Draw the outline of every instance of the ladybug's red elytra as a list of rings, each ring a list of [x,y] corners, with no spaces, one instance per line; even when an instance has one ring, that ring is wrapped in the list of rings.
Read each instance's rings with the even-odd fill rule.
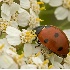
[[[68,50],[69,48],[69,42],[67,38],[67,37],[64,32],[55,26],[50,25],[46,26],[39,26],[33,29],[37,31],[36,32],[38,39],[41,43],[42,44],[48,48],[50,50],[60,56],[68,55],[66,54],[70,51]]]

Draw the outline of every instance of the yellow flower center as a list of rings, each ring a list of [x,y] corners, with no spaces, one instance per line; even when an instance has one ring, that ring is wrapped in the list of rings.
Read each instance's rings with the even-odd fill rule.
[[[47,68],[50,69],[54,66],[52,65],[51,65]]]
[[[0,30],[3,32],[5,32],[8,25],[9,27],[10,23],[1,23],[0,26]]]
[[[14,61],[19,64],[22,63],[22,59],[24,55],[25,54],[22,54],[14,57]]]
[[[40,22],[45,21],[39,18],[36,18],[36,21],[42,21]]]
[[[70,0],[63,0],[63,6],[66,8],[70,9]]]
[[[5,44],[2,44],[0,47],[0,51],[4,46]]]
[[[47,58],[43,63],[44,66],[45,64],[49,63],[49,60]]]
[[[46,10],[45,6],[44,6],[39,9],[41,10]]]
[[[44,4],[44,2],[37,2],[37,4]]]
[[[36,57],[40,55],[42,53],[38,52],[35,56]]]
[[[34,33],[31,29],[31,31],[27,31],[25,32],[23,31],[21,35],[21,39],[22,43],[31,43],[32,41],[33,40],[34,40],[36,36],[35,31]]]

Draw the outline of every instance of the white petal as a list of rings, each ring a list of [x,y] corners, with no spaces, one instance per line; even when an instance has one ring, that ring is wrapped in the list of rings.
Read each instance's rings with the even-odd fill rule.
[[[10,14],[10,6],[8,4],[4,3],[3,3],[1,7],[2,12],[6,15],[9,16]]]
[[[50,0],[49,4],[51,5],[49,6],[53,6],[53,7],[62,5],[62,0]]]
[[[30,7],[30,1],[28,0],[20,0],[20,4],[22,8],[29,9]]]
[[[24,52],[24,56],[27,57],[32,55],[32,48],[31,44],[27,43],[25,44],[24,45],[24,49],[23,47]]]
[[[38,57],[32,57],[32,61],[36,64],[42,64],[42,62],[40,58]]]
[[[50,0],[42,0],[43,2],[48,3],[49,3]]]
[[[25,65],[21,66],[21,69],[36,69],[36,65],[30,64]]]
[[[70,21],[70,12],[69,10],[68,17],[68,21]]]
[[[63,68],[63,67],[60,63],[56,62],[52,65],[54,65],[54,67],[58,69]]]
[[[18,54],[10,49],[6,49],[5,52],[6,54],[13,58],[16,56],[17,58],[18,56]],[[14,47],[13,49],[15,49]],[[12,48],[12,47],[11,46],[11,48]]]
[[[66,63],[63,64],[64,69],[70,69],[70,65]]]
[[[8,43],[6,38],[2,38],[4,39],[0,39],[0,45],[4,44],[4,49],[7,49],[11,47]]]
[[[51,55],[49,59],[52,64],[54,64],[54,56],[53,58],[54,55],[53,53],[52,57]]]
[[[18,18],[18,22],[19,26],[20,26],[24,27],[28,25],[30,19],[30,15],[29,14],[25,9],[24,12],[20,13],[17,18]]]
[[[65,29],[67,30],[63,30],[63,31],[66,35],[69,41],[70,41],[70,29]]]
[[[11,17],[11,15],[8,16],[1,11],[1,16],[3,19],[4,20],[10,21]]]
[[[13,27],[9,26],[6,28],[6,33],[11,36],[19,36],[21,32],[21,31]]]
[[[15,37],[7,35],[6,37],[8,42],[10,45],[14,45],[15,46],[20,44],[21,42],[21,40],[19,36],[13,36]]]
[[[41,52],[41,46],[39,47],[34,47],[38,45],[36,44],[31,44],[32,46],[32,51],[33,49],[32,53],[35,54],[39,52]],[[44,56],[40,53],[40,55],[38,57],[43,61],[44,60]]]
[[[20,7],[18,11],[18,13],[20,13],[24,12],[24,9]]]
[[[10,68],[12,66],[12,68],[14,68],[14,69],[17,68],[18,69],[18,65],[13,61],[13,59],[9,56],[5,54],[0,56],[0,67],[1,69],[7,69]],[[12,65],[13,65],[13,66]]]
[[[18,69],[18,66],[15,62],[12,64],[11,65],[8,69]]]
[[[18,28],[18,23],[15,21],[11,21],[11,24],[9,24],[13,27]]]
[[[41,47],[34,47],[38,45],[34,44],[30,44],[32,45],[33,53],[34,54],[39,53],[37,52],[41,52]]]
[[[43,61],[44,61],[44,57],[41,53],[38,57]]]
[[[61,63],[63,60],[63,58],[58,56],[55,54],[54,55],[54,60],[57,62]]]
[[[55,62],[61,63],[63,59],[63,58],[56,55],[57,54],[52,54],[49,59],[50,59],[51,63],[54,64],[55,64]]]
[[[14,2],[15,3],[12,3],[10,7],[10,12],[12,16],[16,11],[20,10],[19,9],[19,4],[18,4]]]
[[[68,15],[68,10],[63,7],[58,7],[55,11],[54,13],[56,18],[59,20],[64,20]]]

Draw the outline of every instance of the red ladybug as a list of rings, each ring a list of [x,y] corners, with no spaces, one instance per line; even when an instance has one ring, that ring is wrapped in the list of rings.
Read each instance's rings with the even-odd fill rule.
[[[48,48],[48,49],[61,56],[65,56],[69,51],[68,49],[69,47],[69,43],[67,37],[63,31],[56,27],[51,25],[47,25],[49,26],[39,26],[33,29],[37,31],[36,32],[38,38],[41,43],[42,44]]]

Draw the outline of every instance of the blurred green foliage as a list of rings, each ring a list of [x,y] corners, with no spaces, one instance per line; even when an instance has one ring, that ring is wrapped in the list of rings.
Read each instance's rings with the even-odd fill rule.
[[[54,25],[60,28],[61,29],[69,29],[70,27],[70,22],[67,21],[67,19],[63,20],[57,20],[54,14],[54,12],[56,8],[55,6],[54,8],[50,6],[47,4],[45,4],[45,6],[46,10],[42,10],[39,15],[42,20],[43,20],[45,21],[41,22],[41,25]]]

